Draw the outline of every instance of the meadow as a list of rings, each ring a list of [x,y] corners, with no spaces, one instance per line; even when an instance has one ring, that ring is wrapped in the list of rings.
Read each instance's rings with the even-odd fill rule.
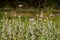
[[[8,15],[9,12],[5,11],[0,11],[0,40],[60,40],[60,18],[59,13],[56,13],[56,14],[50,11],[44,11],[37,9],[36,10],[34,9],[34,11],[30,11],[33,10],[32,8],[31,10],[25,9],[19,9],[21,10],[17,11],[18,14],[14,14],[12,17],[9,13]],[[20,13],[21,14],[19,14],[19,13]],[[25,14],[24,15],[24,13],[25,13]],[[58,15],[57,16],[57,14],[58,14]]]

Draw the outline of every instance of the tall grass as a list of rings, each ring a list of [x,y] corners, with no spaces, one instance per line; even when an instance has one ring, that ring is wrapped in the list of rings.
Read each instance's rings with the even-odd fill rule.
[[[16,16],[11,18],[13,19],[8,19],[6,12],[4,16],[3,14],[3,18],[4,19],[0,20],[0,40],[60,40],[60,28],[58,27],[57,27],[56,23],[57,25],[56,21],[53,21],[53,20],[55,17],[51,14],[49,14],[48,18],[46,15],[45,18],[42,11],[40,15],[37,14],[35,17],[32,18],[24,16],[18,15],[14,15]]]

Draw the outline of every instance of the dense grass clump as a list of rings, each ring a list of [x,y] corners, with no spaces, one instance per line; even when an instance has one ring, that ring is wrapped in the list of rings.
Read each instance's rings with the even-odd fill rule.
[[[60,25],[59,20],[60,19],[56,19],[56,18],[53,14],[49,14],[49,16],[46,15],[47,16],[43,16],[45,15],[41,10],[41,12],[39,16],[38,14],[33,17],[22,16],[20,15],[15,15],[15,16],[10,18],[10,20],[6,13],[4,14],[2,19],[0,21],[0,40],[60,40],[60,30],[59,23]]]

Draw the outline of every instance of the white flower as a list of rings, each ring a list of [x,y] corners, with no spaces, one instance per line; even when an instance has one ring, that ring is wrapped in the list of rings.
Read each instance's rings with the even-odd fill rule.
[[[24,5],[19,5],[19,7],[22,7]]]
[[[48,19],[48,17],[45,18]]]
[[[8,12],[5,12],[5,16],[7,13]]]
[[[44,21],[46,22],[48,20],[45,19]]]
[[[45,24],[43,21],[43,26]]]
[[[0,20],[3,22],[5,20]]]
[[[39,18],[39,20],[42,20],[42,18]]]
[[[8,32],[10,35],[11,33],[10,28],[9,27]]]
[[[43,11],[41,11],[40,17],[43,17]]]
[[[41,14],[40,17],[43,17],[43,14]]]
[[[33,18],[29,18],[30,21],[34,21],[36,19]]]
[[[13,16],[18,16],[16,14]]]
[[[4,37],[5,40],[8,38]]]
[[[35,16],[40,16],[38,14]]]
[[[35,22],[31,23],[34,25],[37,23]]]
[[[8,21],[11,22],[11,20]]]
[[[13,19],[12,21],[14,22],[16,20]]]
[[[18,15],[18,17],[21,17],[21,15]]]
[[[4,39],[7,39],[4,35],[3,33],[2,36]]]
[[[50,34],[52,34],[51,31]]]
[[[53,14],[48,15],[51,16],[53,16]]]

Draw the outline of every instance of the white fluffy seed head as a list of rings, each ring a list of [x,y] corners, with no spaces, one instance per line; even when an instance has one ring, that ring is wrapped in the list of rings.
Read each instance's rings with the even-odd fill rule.
[[[19,5],[19,7],[22,7],[24,5]]]

